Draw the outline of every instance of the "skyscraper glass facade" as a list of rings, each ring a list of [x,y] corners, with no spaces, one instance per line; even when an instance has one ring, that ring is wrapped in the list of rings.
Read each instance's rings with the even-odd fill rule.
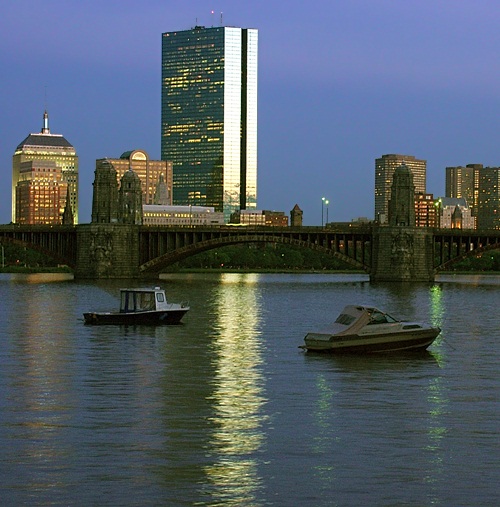
[[[479,194],[479,174],[483,164],[469,164],[465,167],[460,166],[452,167],[446,167],[446,173],[445,196],[451,198],[465,198],[473,216],[476,216],[478,206]]]
[[[238,209],[256,208],[257,195],[257,74],[258,30],[229,27],[196,27],[190,30],[164,33],[162,37],[162,124],[161,159],[173,162],[173,194],[174,204],[183,205],[212,206],[217,211],[223,211],[227,218]]]
[[[500,229],[500,167],[483,167],[479,169],[479,200],[477,216],[477,229]]]

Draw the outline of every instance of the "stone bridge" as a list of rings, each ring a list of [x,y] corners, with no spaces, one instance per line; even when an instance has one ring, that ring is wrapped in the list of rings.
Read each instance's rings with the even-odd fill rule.
[[[278,243],[325,252],[370,275],[371,281],[432,281],[436,273],[449,268],[453,263],[470,256],[476,256],[490,249],[500,248],[500,230],[485,231],[450,229],[429,229],[403,226],[357,225],[347,223],[331,228],[309,227],[292,228],[226,226],[214,227],[190,227],[146,226],[118,224],[83,224],[75,226],[31,226],[9,225],[0,226],[0,243],[11,242],[38,250],[75,270],[75,278],[127,278],[154,277],[168,266],[188,257],[207,250],[240,243]]]

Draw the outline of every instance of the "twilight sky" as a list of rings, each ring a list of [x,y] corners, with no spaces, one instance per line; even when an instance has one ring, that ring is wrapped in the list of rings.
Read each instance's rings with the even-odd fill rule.
[[[51,133],[63,134],[79,154],[80,188],[80,223],[90,222],[95,159],[106,157],[117,158],[126,150],[145,149],[154,160],[160,156],[161,33],[201,25],[219,25],[222,11],[224,25],[259,29],[259,127],[258,208],[289,212],[296,203],[303,209],[305,226],[321,224],[321,196],[330,199],[329,220],[348,221],[359,216],[374,216],[374,159],[386,153],[402,153],[427,160],[427,191],[437,196],[444,195],[445,167],[473,163],[500,166],[499,140],[500,108],[500,2],[496,0],[219,0],[5,0],[0,3],[0,95],[1,99],[0,164],[4,183],[0,188],[0,223],[10,223],[12,156],[17,145],[30,133],[40,132],[45,105],[49,112]]]

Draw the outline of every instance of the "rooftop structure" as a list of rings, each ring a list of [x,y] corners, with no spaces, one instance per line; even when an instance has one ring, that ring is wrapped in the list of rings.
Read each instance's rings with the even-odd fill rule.
[[[61,181],[68,186],[69,203],[73,217],[74,223],[78,223],[78,157],[74,148],[62,135],[50,133],[48,112],[44,111],[43,122],[41,132],[29,134],[17,147],[13,156],[12,173],[12,222],[16,223],[16,191],[17,185],[20,180],[21,165],[25,162],[35,161],[36,163],[43,162],[53,162],[57,168],[61,169]],[[36,192],[31,194],[35,200]],[[35,202],[29,205],[36,206]],[[27,204],[23,202],[23,206]]]

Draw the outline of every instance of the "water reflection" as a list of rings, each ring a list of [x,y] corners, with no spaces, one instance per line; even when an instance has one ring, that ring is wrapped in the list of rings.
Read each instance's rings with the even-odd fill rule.
[[[437,284],[431,287],[430,292],[430,299],[431,321],[432,325],[442,328],[443,324],[444,316],[444,307],[442,287]]]
[[[323,373],[317,377],[318,400],[314,411],[315,431],[313,450],[315,454],[320,455],[327,449],[332,450],[335,446],[339,444],[341,439],[338,433],[338,427],[343,423],[339,420],[337,407],[335,407],[335,397],[338,393],[328,382]],[[338,465],[335,459],[322,461],[315,467],[315,472],[323,485],[329,485],[337,480],[338,473]]]
[[[4,280],[17,283],[24,283],[37,284],[44,283],[63,282],[70,281],[74,280],[74,275],[71,273],[28,273],[30,274],[22,273],[7,273],[3,274],[0,274],[0,280]]]
[[[256,494],[262,481],[258,474],[255,453],[262,447],[264,439],[262,407],[266,400],[263,394],[264,377],[261,368],[262,362],[260,336],[261,302],[259,293],[254,285],[258,282],[258,274],[224,274],[221,279],[222,285],[217,295],[216,323],[212,345],[213,349],[213,394],[208,398],[213,405],[214,414],[210,419],[214,428],[209,442],[208,455],[216,461],[205,468],[206,474],[216,490],[210,493],[222,505],[258,505]]]
[[[12,299],[22,301],[22,313],[3,322],[7,329],[10,345],[8,353],[2,357],[2,369],[8,380],[11,395],[7,395],[1,403],[11,415],[7,430],[9,437],[16,443],[3,452],[3,456],[10,464],[9,474],[3,477],[4,485],[16,480],[41,492],[48,491],[63,479],[66,470],[63,464],[73,450],[66,437],[71,421],[70,410],[74,403],[66,387],[72,382],[71,368],[73,352],[71,338],[58,327],[65,328],[68,318],[63,309],[65,304],[71,299],[69,287],[64,284],[57,288],[40,285],[30,287],[18,286],[10,292]],[[35,283],[51,281],[51,277],[26,275],[23,283]]]

